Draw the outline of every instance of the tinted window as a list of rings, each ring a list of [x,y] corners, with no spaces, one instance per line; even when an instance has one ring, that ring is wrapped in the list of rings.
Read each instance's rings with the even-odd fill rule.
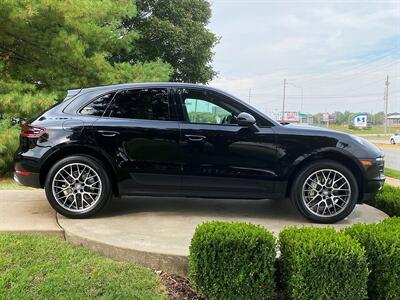
[[[117,93],[113,102],[110,106],[110,117],[121,118],[156,120],[170,120],[169,112],[168,89],[136,89],[134,90],[127,90]]]
[[[226,118],[231,118],[232,114],[226,110],[210,102],[200,99],[196,99],[186,98],[184,102],[185,102],[185,106],[188,114],[188,118],[191,123],[201,123],[218,124],[222,124],[228,119]]]
[[[236,124],[236,117],[240,111],[227,103],[224,98],[217,94],[210,92],[198,90],[182,89],[181,94],[182,104],[186,118],[191,123],[223,124],[229,125],[230,124]]]
[[[81,110],[80,113],[85,115],[102,116],[113,97],[114,97],[115,93],[110,93],[112,94],[107,94],[102,96],[98,98],[93,101],[88,105]]]

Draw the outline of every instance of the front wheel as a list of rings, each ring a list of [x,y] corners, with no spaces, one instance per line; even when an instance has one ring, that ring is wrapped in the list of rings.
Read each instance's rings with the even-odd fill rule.
[[[390,142],[392,144],[396,144],[394,139],[391,139]]]
[[[45,190],[47,198],[52,207],[58,212],[63,215],[70,218],[85,218],[93,215],[105,206],[112,196],[112,192],[111,183],[104,166],[101,162],[94,158],[89,156],[78,155],[65,158],[59,161],[52,167],[47,175],[45,183]]]
[[[357,202],[359,191],[357,182],[351,171],[343,165],[334,161],[324,160],[323,161],[315,162],[302,169],[293,183],[291,195],[291,198],[297,208],[302,215],[312,221],[320,223],[334,223],[343,219],[349,215],[353,210]]]

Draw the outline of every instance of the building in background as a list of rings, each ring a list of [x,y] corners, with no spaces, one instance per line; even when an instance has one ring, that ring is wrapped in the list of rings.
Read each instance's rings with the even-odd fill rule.
[[[281,122],[291,123],[300,124],[306,124],[310,125],[313,124],[313,117],[309,115],[301,113],[294,111],[290,112],[285,112],[284,114],[284,118],[282,118],[282,112],[277,113],[273,115],[276,121]]]
[[[399,126],[400,128],[400,114],[397,113],[395,114],[388,115],[387,120],[387,125],[390,126]]]

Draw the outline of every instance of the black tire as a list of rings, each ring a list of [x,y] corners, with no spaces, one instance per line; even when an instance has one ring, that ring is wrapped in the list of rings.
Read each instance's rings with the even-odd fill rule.
[[[296,176],[291,189],[291,199],[298,210],[304,217],[314,222],[321,223],[335,223],[345,218],[352,212],[358,200],[359,194],[359,188],[355,177],[349,169],[343,165],[337,162],[329,160],[320,160],[312,163],[303,168]],[[330,169],[338,172],[346,178],[350,187],[350,196],[347,202],[342,209],[338,209],[338,213],[331,216],[321,216],[321,214],[316,213],[312,213],[303,200],[303,186],[308,177],[318,171],[325,169]]]
[[[391,139],[390,142],[392,144],[396,144],[394,139]]]
[[[92,216],[105,207],[112,197],[112,184],[105,168],[102,162],[93,157],[85,155],[74,155],[62,159],[56,163],[54,165],[48,172],[45,182],[45,190],[47,198],[51,206],[59,213],[68,218],[86,218]],[[81,164],[89,167],[97,173],[101,184],[101,188],[96,201],[92,206],[83,211],[72,211],[67,208],[65,208],[57,201],[53,192],[53,182],[56,175],[62,168],[72,164]]]

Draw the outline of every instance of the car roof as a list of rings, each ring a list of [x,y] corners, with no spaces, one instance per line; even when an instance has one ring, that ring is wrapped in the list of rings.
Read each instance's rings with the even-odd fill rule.
[[[213,90],[223,92],[219,90],[206,85],[200,84],[187,83],[177,82],[146,82],[144,83],[130,83],[120,84],[108,85],[92,87],[83,88],[80,90],[85,91],[110,90],[123,89],[135,88],[139,88],[162,87],[170,87],[193,88],[199,88]],[[72,91],[76,91],[76,89],[74,90],[70,90]]]

